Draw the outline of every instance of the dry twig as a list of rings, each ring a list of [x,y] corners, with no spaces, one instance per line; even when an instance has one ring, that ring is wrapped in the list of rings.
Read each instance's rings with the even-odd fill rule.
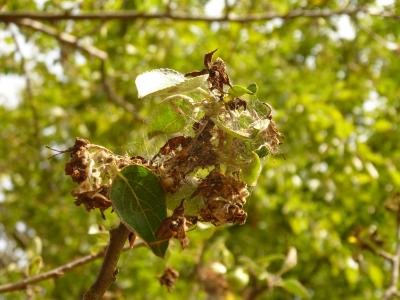
[[[84,265],[93,261],[100,258],[104,257],[105,253],[105,249],[95,254],[91,254],[78,259],[74,260],[56,268],[51,270],[22,280],[17,282],[0,285],[0,294],[14,291],[23,290],[29,285],[32,285],[45,280],[56,278],[60,277],[66,273],[72,271],[78,267]],[[133,248],[140,247],[146,245],[142,242],[141,242],[134,245]],[[124,251],[132,249],[130,246],[123,248]]]

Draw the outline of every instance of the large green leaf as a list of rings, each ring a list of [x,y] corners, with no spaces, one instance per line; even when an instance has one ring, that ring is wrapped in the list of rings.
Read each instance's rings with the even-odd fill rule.
[[[123,168],[117,176],[113,183],[110,196],[115,210],[118,214],[125,225],[130,229],[137,233],[150,247],[157,256],[163,257],[168,246],[168,241],[157,241],[156,233],[160,226],[162,221],[167,217],[165,194],[157,177],[148,169],[142,166],[134,165]]]

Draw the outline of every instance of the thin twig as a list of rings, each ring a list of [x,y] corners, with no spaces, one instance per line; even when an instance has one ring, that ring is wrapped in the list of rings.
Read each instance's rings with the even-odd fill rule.
[[[106,63],[105,61],[101,61],[100,71],[101,75],[101,82],[103,89],[107,96],[110,101],[122,107],[127,111],[134,114],[138,119],[140,117],[136,116],[136,111],[134,105],[126,101],[120,96],[117,94],[112,85],[106,68]]]
[[[34,20],[35,19],[23,18],[18,18],[13,21],[16,25],[37,31],[43,33],[52,37],[56,39],[60,42],[66,45],[70,46],[98,59],[103,60],[107,59],[107,53],[91,45],[82,43],[79,39],[72,35],[68,33],[62,32],[58,32],[55,28]]]
[[[397,53],[399,52],[400,48],[400,46],[397,44],[393,42],[387,40],[383,37],[375,32],[371,30],[367,27],[366,26],[362,26],[358,24],[358,28],[359,28],[365,32],[369,35],[375,40],[382,45],[382,46],[390,51]]]
[[[85,300],[93,300],[102,299],[102,297],[112,283],[115,281],[117,272],[117,265],[120,254],[128,237],[130,232],[124,224],[120,223],[118,227],[110,231],[110,241],[106,251],[102,266],[94,284],[90,288],[85,294],[83,298]]]
[[[382,257],[383,258],[390,263],[393,263],[394,259],[394,255],[382,249],[377,245],[369,240],[359,239],[359,243],[366,249],[378,256]]]
[[[131,21],[141,19],[147,20],[156,19],[164,20],[187,21],[212,22],[232,22],[239,23],[260,22],[275,19],[281,19],[288,20],[298,18],[327,18],[340,15],[354,15],[361,12],[372,16],[399,20],[400,16],[395,13],[383,11],[377,12],[363,8],[356,8],[352,9],[343,9],[339,10],[319,9],[310,10],[298,9],[289,12],[285,14],[270,13],[253,15],[237,16],[233,15],[223,16],[199,16],[183,14],[178,14],[169,12],[157,13],[149,13],[133,11],[117,11],[107,12],[103,11],[93,12],[67,13],[28,12],[19,11],[15,12],[0,12],[0,22],[16,22],[25,19],[48,21],[53,21],[71,20],[75,21],[94,20],[112,21],[110,20]]]
[[[22,280],[17,282],[0,285],[0,294],[19,290],[24,290],[27,286],[46,280],[54,278],[58,278],[66,273],[71,271],[80,266],[84,265],[104,256],[106,250],[103,250],[95,254],[91,254],[78,259],[72,261],[56,268],[41,274],[36,275]],[[133,248],[145,246],[145,243],[141,242],[134,245]],[[128,246],[123,249],[124,251],[132,249]]]

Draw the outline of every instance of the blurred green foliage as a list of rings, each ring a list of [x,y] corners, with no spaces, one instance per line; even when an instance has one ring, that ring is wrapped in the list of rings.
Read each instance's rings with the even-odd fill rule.
[[[218,55],[226,62],[233,84],[247,85],[256,81],[259,97],[274,106],[273,116],[285,137],[281,155],[268,158],[261,178],[248,204],[248,219],[246,225],[221,228],[201,226],[189,233],[190,247],[184,250],[173,240],[165,260],[155,257],[148,249],[138,248],[123,254],[120,258],[118,279],[109,292],[109,299],[206,299],[212,288],[202,274],[222,274],[216,278],[227,285],[226,299],[242,299],[245,290],[265,281],[269,275],[278,272],[290,247],[297,248],[298,263],[284,275],[286,289],[300,296],[309,294],[312,299],[380,299],[390,282],[390,266],[381,258],[359,249],[350,238],[355,227],[378,230],[386,250],[393,251],[395,243],[395,221],[382,204],[400,187],[400,59],[400,26],[397,20],[359,14],[324,18],[301,18],[252,23],[214,23],[161,20],[58,22],[50,25],[74,35],[108,53],[107,68],[110,81],[117,94],[136,108],[133,114],[111,100],[102,83],[100,61],[62,44],[52,37],[10,24],[0,23],[0,81],[3,89],[13,92],[17,87],[8,84],[10,76],[15,75],[25,83],[27,75],[30,79],[31,90],[24,88],[19,92],[17,105],[12,105],[10,98],[1,99],[0,114],[0,285],[55,267],[100,249],[108,241],[104,232],[97,233],[98,226],[109,228],[118,221],[109,211],[105,222],[98,211],[87,212],[74,204],[70,194],[73,184],[63,173],[67,156],[58,155],[48,160],[53,153],[45,145],[60,149],[69,148],[77,135],[118,152],[151,157],[166,138],[148,138],[146,123],[153,118],[154,100],[137,100],[134,79],[141,72],[160,67],[168,67],[184,73],[202,69],[203,54],[219,47]],[[31,10],[48,12],[111,10],[164,11],[166,4],[158,0],[144,1],[40,1],[8,1],[3,11]],[[31,288],[37,299],[77,299],[94,280],[101,261],[99,260],[54,280],[44,281]],[[337,10],[343,8],[343,1],[243,1],[230,1],[232,14],[245,15],[269,12],[283,13],[300,8]],[[183,1],[171,1],[172,12],[198,15],[216,12],[224,1]],[[157,280],[166,266],[174,267],[181,273],[175,288],[170,294]],[[292,299],[296,297],[279,287],[269,291],[264,289],[257,299]],[[400,4],[393,3],[386,7],[369,0],[347,2],[350,7],[357,6],[385,9],[400,13]],[[0,299],[27,299],[23,291],[0,295]],[[21,53],[17,50],[11,32],[19,43],[27,72],[21,70]]]

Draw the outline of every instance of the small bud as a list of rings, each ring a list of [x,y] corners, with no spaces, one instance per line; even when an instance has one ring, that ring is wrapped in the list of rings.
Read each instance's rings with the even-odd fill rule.
[[[279,273],[282,274],[286,273],[288,271],[293,268],[297,265],[297,252],[296,248],[292,247],[289,250],[285,260]]]

